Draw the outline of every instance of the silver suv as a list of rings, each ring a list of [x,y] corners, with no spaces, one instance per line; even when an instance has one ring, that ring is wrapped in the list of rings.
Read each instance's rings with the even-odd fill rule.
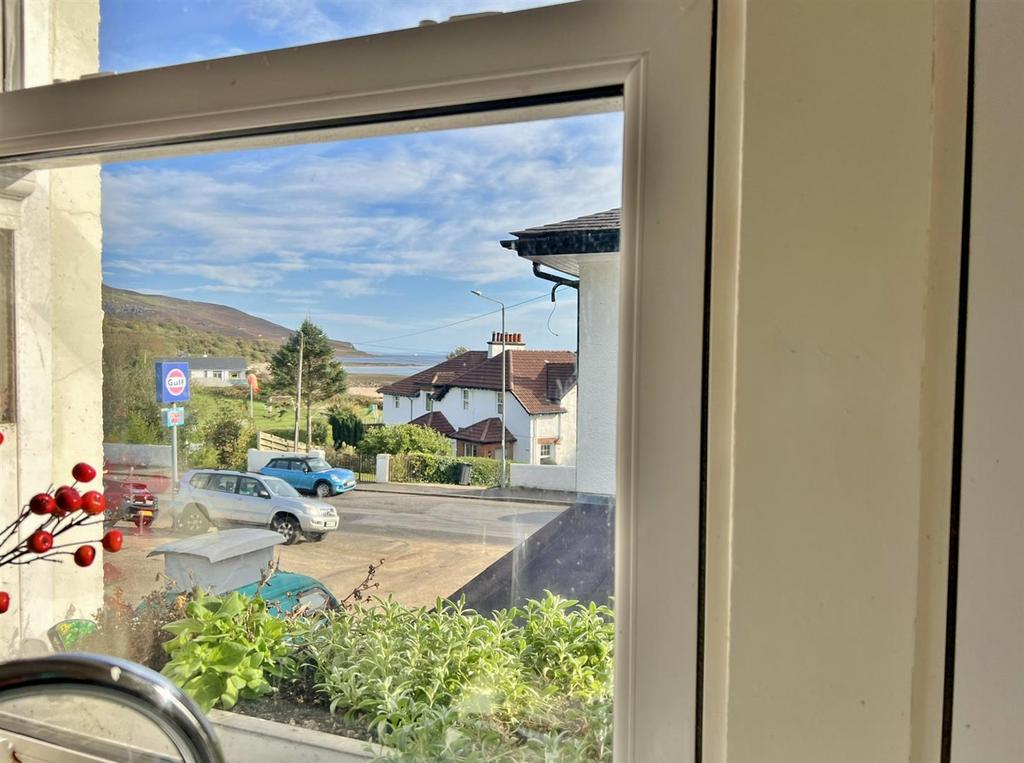
[[[190,470],[182,476],[179,491],[175,501],[175,525],[186,533],[195,534],[204,532],[211,526],[245,525],[267,527],[280,533],[287,544],[293,544],[302,536],[311,541],[320,541],[328,531],[338,529],[339,519],[334,507],[323,501],[303,497],[289,484],[278,478],[264,475],[213,469]]]

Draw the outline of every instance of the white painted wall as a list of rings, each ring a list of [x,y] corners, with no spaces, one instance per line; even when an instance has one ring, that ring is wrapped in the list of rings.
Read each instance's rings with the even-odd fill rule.
[[[71,483],[70,469],[77,461],[88,461],[99,469],[102,462],[102,404],[100,261],[101,234],[99,172],[95,166],[34,173],[34,185],[10,174],[0,179],[0,226],[14,231],[16,364],[18,422],[3,428],[7,439],[0,450],[0,524],[7,525],[30,496],[52,484]],[[0,618],[0,644],[9,658],[17,655],[20,649],[36,649],[47,628],[67,616],[88,616],[102,605],[102,548],[97,546],[96,560],[90,568],[80,569],[71,564],[8,567],[0,577],[0,587],[12,596],[11,610]],[[73,3],[43,0],[25,4],[25,85],[44,85],[56,78],[71,79],[96,70],[98,63],[98,3],[93,0]],[[85,543],[100,537],[95,528],[86,528],[60,540]],[[84,489],[98,487],[98,480]]]
[[[617,382],[619,314],[619,255],[580,257],[578,388],[579,394],[576,434],[578,441],[576,461],[578,470],[577,488],[580,492],[611,495],[615,494]]]
[[[321,458],[325,458],[325,451],[321,449],[311,449],[308,453],[304,451],[300,452],[296,451],[275,451],[261,450],[250,448],[247,452],[247,471],[252,472],[257,472],[275,458],[291,456],[318,456]]]
[[[510,467],[510,484],[514,487],[524,487],[548,490],[571,492],[576,491],[577,469],[573,466],[545,465],[513,463]]]

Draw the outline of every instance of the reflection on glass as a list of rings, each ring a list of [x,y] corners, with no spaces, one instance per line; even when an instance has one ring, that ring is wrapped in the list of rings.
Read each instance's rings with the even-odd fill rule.
[[[447,21],[451,18],[484,12],[506,12],[559,3],[567,0],[435,0],[429,3],[389,0],[371,3],[363,0],[235,0],[229,3],[217,0],[100,0],[100,63],[103,71],[123,72],[360,36],[414,27],[422,23]]]
[[[161,763],[183,760],[174,743],[153,722],[136,711],[109,699],[53,688],[39,688],[37,695],[0,701],[0,733],[14,748],[15,760],[44,760],[54,747],[68,760],[81,760],[74,754],[95,756],[87,759],[129,763],[142,760]]]

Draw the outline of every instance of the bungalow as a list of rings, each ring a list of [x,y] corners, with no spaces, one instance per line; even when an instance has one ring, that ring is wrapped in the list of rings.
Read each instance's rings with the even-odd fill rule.
[[[242,386],[247,383],[246,378],[247,363],[244,357],[199,356],[197,357],[176,358],[172,360],[188,361],[189,365],[191,383],[196,386]]]
[[[510,460],[532,464],[576,464],[576,354],[565,350],[527,350],[521,333],[507,333],[503,342],[499,332],[494,332],[488,344],[488,351],[472,350],[381,388],[385,424],[414,423],[433,428],[452,440],[454,454],[498,458],[501,450],[501,419],[503,399],[507,403],[505,441],[506,457]],[[505,363],[506,395],[501,394],[502,363]]]

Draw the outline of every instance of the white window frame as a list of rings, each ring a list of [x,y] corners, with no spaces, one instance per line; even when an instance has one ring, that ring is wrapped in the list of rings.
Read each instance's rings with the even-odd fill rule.
[[[545,463],[545,459],[550,459],[553,463],[555,459],[555,445],[551,443],[539,443],[539,457],[541,464]]]
[[[430,393],[425,393],[425,410],[430,413],[433,409],[433,402],[434,402],[432,397]]]
[[[465,387],[462,391],[462,406],[464,410],[468,410],[470,407],[470,390]]]
[[[616,605],[615,760],[694,760],[697,735],[698,609],[704,318],[712,0],[585,0],[573,3],[416,28],[380,35],[18,90],[0,95],[0,164],[40,168],[107,159],[155,157],[194,152],[208,146],[253,146],[502,122],[607,109],[608,102],[566,103],[562,93],[622,87],[624,95],[624,142],[615,581]],[[671,381],[679,404],[665,409],[655,393]],[[501,104],[502,110],[473,111],[472,104]],[[282,136],[285,128],[304,132]],[[536,99],[523,109],[523,97]]]
[[[400,397],[396,395],[394,396],[393,397],[394,403],[394,407],[396,408],[400,408],[401,406]]]
[[[497,414],[500,415],[503,413],[505,398],[504,392],[499,390],[495,392],[496,408]]]

